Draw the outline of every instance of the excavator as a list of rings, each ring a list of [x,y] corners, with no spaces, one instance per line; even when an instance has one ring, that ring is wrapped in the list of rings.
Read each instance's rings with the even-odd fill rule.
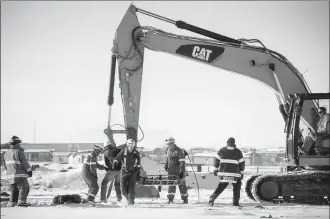
[[[329,203],[330,168],[330,123],[329,118],[324,124],[325,128],[322,134],[318,132],[318,124],[321,116],[318,114],[319,100],[330,100],[330,93],[312,93],[301,73],[297,70],[289,60],[279,53],[268,48],[259,39],[235,39],[192,25],[180,20],[176,21],[141,9],[131,4],[125,14],[116,31],[112,49],[110,82],[108,100],[109,110],[108,125],[104,132],[111,142],[114,134],[125,134],[127,138],[133,139],[137,142],[142,141],[137,139],[139,129],[143,132],[139,125],[140,102],[145,49],[166,53],[209,65],[224,70],[255,79],[273,89],[279,103],[279,110],[285,122],[286,144],[286,151],[285,160],[287,164],[284,172],[277,174],[259,174],[250,176],[246,181],[245,190],[248,197],[253,200],[263,203],[280,203],[284,202],[297,203]],[[114,86],[116,67],[118,61],[118,77],[121,93],[125,125],[123,130],[113,130],[110,125],[111,111],[114,101]],[[137,16],[137,12],[172,24],[179,28],[199,34],[202,38],[179,35],[149,26],[141,26]],[[176,185],[181,183],[179,179],[170,182],[165,176],[154,177],[145,178],[140,183],[147,185]]]

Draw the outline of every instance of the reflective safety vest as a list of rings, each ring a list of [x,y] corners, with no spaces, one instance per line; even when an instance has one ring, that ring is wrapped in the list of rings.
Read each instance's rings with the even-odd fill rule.
[[[219,169],[218,175],[221,182],[228,182],[235,183],[241,178],[242,174],[244,174],[245,165],[245,161],[243,157],[243,155],[241,151],[235,147],[231,146],[227,146],[220,149],[217,154],[214,167]]]
[[[17,179],[22,178],[27,178],[28,176],[27,172],[28,172],[32,171],[31,167],[28,162],[25,155],[24,150],[18,146],[14,145],[4,154],[5,169],[7,170],[7,175],[8,179],[11,184],[15,183]]]
[[[131,172],[133,171],[135,167],[140,168],[141,162],[140,153],[136,150],[132,151],[134,152],[129,153],[127,148],[123,149],[123,151],[122,149],[116,157],[114,162],[115,162],[119,163],[121,160],[122,164],[122,170],[126,172]]]

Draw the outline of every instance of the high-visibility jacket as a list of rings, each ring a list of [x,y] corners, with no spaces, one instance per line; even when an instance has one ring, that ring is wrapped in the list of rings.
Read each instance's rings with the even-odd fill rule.
[[[97,169],[104,169],[104,166],[99,164],[97,161],[97,157],[90,153],[90,155],[89,153],[85,159],[84,158],[82,169],[83,173],[90,173],[92,175],[97,178]]]
[[[185,154],[184,150],[180,148],[176,145],[173,146],[175,147],[168,147],[166,152],[166,156],[165,167],[167,167],[170,174],[176,174],[185,173]]]
[[[125,172],[131,172],[135,170],[136,168],[140,168],[141,164],[141,159],[139,151],[138,152],[135,148],[130,154],[127,148],[124,148],[124,149],[120,151],[116,157],[114,162],[121,162],[122,164],[122,170]]]
[[[317,132],[320,133],[326,133],[326,126],[329,121],[330,123],[330,114],[328,113],[326,114],[325,114],[319,119],[318,123],[318,127]]]
[[[241,178],[242,174],[244,174],[245,165],[245,161],[242,153],[239,149],[234,146],[227,146],[220,149],[217,154],[214,167],[219,169],[218,175],[220,179],[220,181],[224,182],[228,182],[235,183]]]
[[[15,184],[18,179],[23,178],[27,178],[28,176],[28,172],[32,171],[31,167],[28,162],[25,155],[24,150],[18,145],[11,145],[10,149],[4,154],[5,169],[7,170],[7,176],[10,184]]]

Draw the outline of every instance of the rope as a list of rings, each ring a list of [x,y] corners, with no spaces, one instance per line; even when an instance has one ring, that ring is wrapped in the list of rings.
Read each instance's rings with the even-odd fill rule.
[[[198,196],[198,203],[200,203],[200,199],[199,186],[197,178],[193,167],[191,161],[189,154],[187,153],[188,158],[190,163],[190,165],[192,168],[196,182],[197,186]]]

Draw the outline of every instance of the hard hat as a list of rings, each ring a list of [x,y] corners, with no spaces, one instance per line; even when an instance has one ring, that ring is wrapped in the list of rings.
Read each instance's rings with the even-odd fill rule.
[[[9,144],[14,145],[22,143],[22,140],[18,137],[17,136],[13,136],[10,141]]]
[[[101,154],[103,152],[103,148],[100,146],[96,144],[93,146],[93,150],[95,151],[99,151]]]
[[[135,146],[135,141],[132,139],[128,139],[126,142],[127,146]]]
[[[168,143],[175,143],[175,139],[172,137],[170,137],[165,140],[167,144]]]
[[[326,112],[326,108],[324,107],[319,107],[318,112],[319,113]]]

